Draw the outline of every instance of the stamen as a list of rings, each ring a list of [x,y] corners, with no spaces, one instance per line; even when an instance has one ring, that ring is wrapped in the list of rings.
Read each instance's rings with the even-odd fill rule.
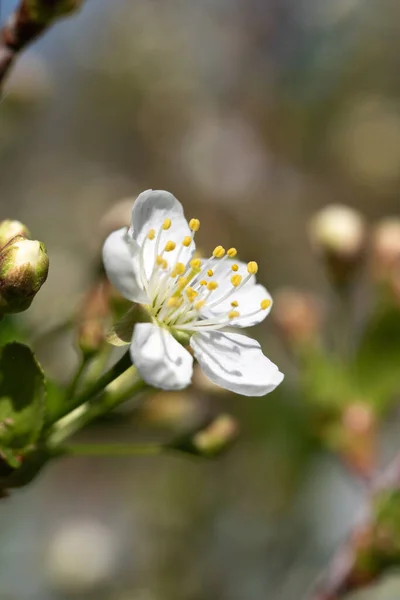
[[[211,281],[207,284],[207,288],[209,291],[213,291],[217,289],[218,287],[218,283],[215,281]]]
[[[153,240],[155,237],[155,231],[154,229],[150,229],[147,235],[147,237],[149,240]]]
[[[192,237],[190,236],[185,236],[182,242],[182,245],[186,247],[189,247],[192,241]]]
[[[240,315],[239,311],[230,311],[228,314],[228,318],[231,319],[233,319],[240,316]]]
[[[232,307],[235,308],[239,306],[239,305],[238,301],[232,301],[231,304]]]
[[[196,291],[191,287],[187,287],[185,291],[188,298],[190,302],[193,302],[194,298],[198,296],[198,292]]]
[[[210,268],[207,272],[207,274],[210,278],[211,277],[214,275],[214,271],[211,269]]]
[[[251,274],[255,275],[258,271],[258,264],[254,261],[252,261],[248,263],[247,268],[248,273]]]
[[[242,276],[238,274],[237,275],[233,275],[231,278],[231,282],[234,287],[238,287],[242,281]]]
[[[182,297],[178,298],[179,297],[172,297],[168,299],[167,305],[170,307],[174,307],[174,308],[178,307],[182,304],[183,300]]]
[[[177,275],[183,275],[186,269],[184,264],[180,262],[179,262],[175,264],[174,270],[175,270]]]
[[[236,248],[230,248],[229,250],[228,248],[227,255],[232,258],[236,256],[237,255],[237,251]]]
[[[205,303],[205,300],[201,300],[197,302],[194,307],[197,310],[199,310],[204,307]]]
[[[263,299],[260,304],[261,310],[267,310],[271,305],[271,300],[267,299]]]
[[[197,219],[194,218],[189,221],[189,227],[193,232],[197,232],[199,230],[200,226],[200,221]]]
[[[174,242],[170,240],[168,241],[167,241],[164,249],[166,252],[170,252],[174,250],[175,250],[176,246],[175,242]]]
[[[161,255],[157,255],[156,257],[156,261],[155,261],[157,266],[162,266],[163,261],[164,261],[163,257]]]
[[[201,280],[199,283],[200,286],[207,286],[207,281],[205,280]]]
[[[239,266],[237,264],[233,264],[231,268],[233,270],[231,271],[237,272],[239,270]]]
[[[196,270],[200,270],[201,266],[201,262],[200,258],[194,258],[190,261],[189,265],[190,263],[191,268]]]
[[[171,225],[171,219],[167,218],[166,218],[163,223],[162,228],[163,230],[167,230],[170,229]]]
[[[225,254],[225,249],[221,246],[217,246],[212,253],[214,257],[218,258],[222,258]]]

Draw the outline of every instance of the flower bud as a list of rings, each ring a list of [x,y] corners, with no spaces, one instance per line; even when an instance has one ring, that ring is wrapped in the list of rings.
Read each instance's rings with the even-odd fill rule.
[[[372,259],[372,275],[375,281],[381,282],[390,281],[395,273],[400,270],[400,219],[395,217],[385,219],[377,224],[372,234],[372,245],[371,249]]]
[[[20,222],[16,220],[4,220],[0,222],[0,248],[2,248],[13,238],[18,235],[25,238],[29,237],[29,232],[25,225]]]
[[[231,446],[238,436],[239,428],[238,424],[235,418],[228,414],[222,414],[205,423],[202,429],[181,438],[169,444],[170,448],[189,453],[194,455],[212,457],[220,454]]]
[[[364,253],[366,236],[364,219],[360,213],[344,205],[329,205],[317,213],[312,219],[309,226],[309,235],[312,245],[317,253],[321,255],[325,262],[328,272],[334,283],[340,285],[349,283],[356,269],[360,264]]]
[[[78,343],[83,353],[88,356],[98,351],[106,341],[106,337],[110,327],[111,319],[111,311],[109,301],[110,286],[107,281],[100,281],[91,288],[85,296],[78,312],[77,322],[78,324]]]
[[[16,313],[26,310],[30,305],[34,297],[46,280],[49,266],[49,259],[44,245],[38,241],[29,240],[18,234],[0,252],[0,313]]]

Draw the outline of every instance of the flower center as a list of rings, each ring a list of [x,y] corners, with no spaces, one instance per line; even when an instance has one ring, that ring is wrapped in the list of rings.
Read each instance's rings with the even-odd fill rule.
[[[182,259],[193,241],[195,234],[200,229],[200,221],[194,218],[189,221],[190,234],[177,242],[173,240],[162,241],[164,232],[168,231],[172,224],[171,219],[166,218],[158,231],[150,229],[141,247],[139,256],[140,274],[143,287],[149,299],[146,308],[153,320],[161,326],[190,333],[201,330],[215,330],[237,322],[241,319],[247,318],[269,308],[271,301],[267,298],[261,301],[258,310],[243,315],[240,311],[240,306],[235,294],[245,286],[258,271],[258,264],[253,261],[249,262],[244,273],[239,273],[240,267],[233,260],[237,254],[235,247],[226,250],[221,246],[216,246],[210,258],[205,260],[196,254],[186,262]],[[146,274],[145,265],[145,255],[149,252],[153,252],[154,262],[150,275]],[[211,318],[204,317],[211,312],[218,313]],[[228,302],[229,309],[225,310]],[[225,308],[221,310],[222,303]]]

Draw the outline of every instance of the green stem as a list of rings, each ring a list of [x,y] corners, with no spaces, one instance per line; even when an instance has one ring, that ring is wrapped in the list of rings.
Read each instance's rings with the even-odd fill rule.
[[[77,370],[72,380],[67,388],[65,398],[65,403],[69,403],[75,395],[82,377],[86,370],[90,359],[87,355],[84,355],[81,360]]]
[[[50,426],[64,417],[80,406],[91,400],[101,392],[112,382],[128,369],[132,366],[129,350],[111,368],[74,398],[70,402],[66,402],[52,418],[52,419],[48,426]]]
[[[80,404],[81,410],[76,411],[76,414],[70,414],[65,420],[55,424],[48,438],[49,447],[56,448],[67,439],[82,429],[91,422],[106,414],[133,396],[143,391],[147,388],[147,384],[141,379],[134,379],[134,374],[127,372],[120,376],[123,379],[129,380],[127,381],[122,380],[115,390],[105,390],[101,398],[95,403],[87,402],[91,397],[87,398],[85,402]],[[101,389],[105,388],[104,384]]]
[[[145,444],[119,443],[121,444],[76,444],[68,445],[65,449],[66,453],[71,455],[109,457],[118,456],[122,457],[136,455],[159,455],[164,451],[164,447],[162,445],[149,443]]]

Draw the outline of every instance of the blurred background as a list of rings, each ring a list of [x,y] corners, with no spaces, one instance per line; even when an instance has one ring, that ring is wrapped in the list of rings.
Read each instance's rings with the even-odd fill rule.
[[[343,203],[361,211],[370,226],[383,217],[399,215],[400,154],[399,3],[392,0],[133,0],[86,0],[81,12],[57,24],[20,57],[7,82],[0,108],[0,190],[1,218],[21,219],[47,247],[52,262],[48,281],[21,322],[39,335],[69,318],[93,280],[99,261],[101,245],[109,230],[130,218],[125,204],[116,204],[148,188],[169,190],[183,202],[186,215],[202,220],[197,242],[206,255],[218,244],[238,247],[241,259],[258,261],[260,279],[273,295],[288,285],[317,296],[329,305],[333,294],[321,261],[314,255],[307,233],[310,216],[329,203]],[[0,506],[0,600],[297,600],[303,598],[353,522],[364,496],[365,488],[320,441],[310,425],[309,407],[296,380],[298,366],[278,331],[273,315],[254,331],[266,353],[288,375],[278,391],[262,399],[235,397],[208,388],[205,381],[180,394],[155,396],[142,414],[123,413],[124,432],[140,427],[157,435],[192,421],[205,411],[231,413],[239,422],[241,435],[232,450],[213,461],[182,455],[123,459],[75,458],[54,463],[28,489],[16,492]],[[36,348],[41,362],[57,381],[66,381],[78,363],[71,332]],[[384,464],[398,446],[400,423],[395,409],[379,437],[379,460]],[[102,423],[90,436],[119,436],[113,423]],[[2,0],[2,23],[17,2]],[[397,600],[400,594],[386,589],[372,597]],[[317,320],[317,306],[310,311]]]

